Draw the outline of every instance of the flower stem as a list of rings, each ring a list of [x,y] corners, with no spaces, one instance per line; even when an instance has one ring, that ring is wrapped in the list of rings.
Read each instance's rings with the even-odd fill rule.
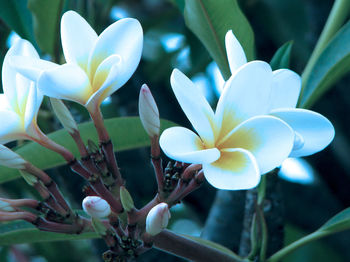
[[[285,247],[273,255],[268,259],[266,260],[269,262],[275,262],[279,261],[285,256],[296,249],[310,242],[321,238],[326,236],[330,234],[330,232],[324,231],[317,231],[315,232],[310,234],[296,241]]]
[[[159,249],[190,260],[195,261],[218,262],[216,261],[225,262],[238,262],[243,260],[238,257],[234,257],[210,246],[205,245],[194,241],[190,239],[176,234],[168,230],[164,230],[153,238],[154,246]]]
[[[302,87],[300,97],[302,97],[304,91],[305,85],[310,75],[311,71],[322,52],[330,40],[336,33],[345,21],[350,11],[350,0],[336,0],[333,5],[332,9],[329,15],[326,23],[316,45],[313,51],[303,72],[302,77]]]

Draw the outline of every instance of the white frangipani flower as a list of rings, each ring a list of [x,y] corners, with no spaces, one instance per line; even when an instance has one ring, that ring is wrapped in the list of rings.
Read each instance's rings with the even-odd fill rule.
[[[160,138],[160,146],[169,157],[182,162],[201,164],[206,178],[210,184],[217,188],[233,190],[253,188],[259,183],[261,175],[280,165],[285,158],[290,154],[293,144],[294,132],[285,122],[273,116],[260,116],[263,107],[266,112],[273,76],[270,66],[266,62],[253,61],[239,68],[226,84],[225,88],[218,102],[215,114],[199,89],[179,70],[175,69],[171,76],[171,86],[179,103],[195,130],[197,134],[183,127],[175,127],[164,130]]]
[[[22,56],[26,58],[39,59],[39,55],[31,44],[31,43],[20,38],[9,50],[5,56],[2,68],[2,81],[4,94],[0,94],[0,117],[1,121],[0,134],[0,143],[2,144],[19,139],[25,139],[38,136],[38,129],[36,120],[37,114],[43,98],[43,95],[39,92],[37,90],[34,82],[17,73],[10,63],[11,57],[16,56]]]
[[[121,19],[108,27],[98,36],[90,26],[80,15],[73,11],[68,11],[62,16],[61,23],[61,38],[64,55],[67,63],[59,66],[55,64],[42,60],[25,59],[18,57],[13,58],[12,62],[21,73],[30,79],[37,81],[38,87],[44,94],[53,98],[71,100],[79,103],[85,106],[90,112],[94,112],[104,99],[117,90],[127,82],[138,66],[141,57],[143,42],[143,34],[141,24],[135,19],[129,18]]]
[[[291,70],[287,69],[281,69],[273,71],[273,77],[272,86],[268,103],[268,113],[283,120],[294,130],[295,134],[294,147],[289,157],[299,157],[311,155],[322,150],[333,140],[335,133],[334,128],[330,121],[322,115],[313,111],[299,108],[296,108],[301,89],[301,80],[300,76]],[[227,56],[232,76],[243,66],[247,63],[246,56],[242,47],[230,29],[226,35],[225,40]],[[264,107],[260,113],[264,115]]]

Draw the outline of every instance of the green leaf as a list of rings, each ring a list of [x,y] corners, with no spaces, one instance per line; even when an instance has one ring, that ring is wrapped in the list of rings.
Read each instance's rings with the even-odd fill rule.
[[[308,108],[312,106],[322,94],[323,94],[338,80],[343,76],[350,71],[350,21],[342,27],[342,28],[332,39],[327,45],[315,63],[307,79],[303,79],[303,84],[302,91],[299,103],[299,107]]]
[[[207,49],[212,57],[215,61],[220,69],[225,79],[228,79],[231,74],[230,71],[226,55],[225,42],[225,34],[231,29],[240,42],[244,49],[248,60],[252,60],[254,56],[254,35],[251,27],[248,21],[240,9],[237,0],[223,0],[219,1],[205,0],[185,0],[185,4],[184,15],[186,24],[189,28],[201,41]]]
[[[119,151],[137,148],[147,146],[150,144],[149,138],[142,126],[140,119],[137,117],[127,117],[123,118],[114,118],[105,120],[105,124],[111,138],[115,150]],[[32,142],[30,142],[14,150],[25,159],[41,169],[46,169],[56,167],[65,164],[64,160],[60,155],[41,146]],[[61,129],[48,135],[52,140],[60,144],[68,149],[77,157],[79,157],[79,152],[73,140],[66,130]],[[78,125],[83,141],[91,140],[98,144],[97,134],[93,123],[89,122]],[[0,167],[0,183],[19,178],[21,176],[18,170],[4,167]],[[175,125],[175,124],[165,120],[161,120],[161,130]]]
[[[34,31],[37,42],[42,51],[50,54],[54,55],[55,51],[59,46],[59,24],[62,7],[64,0],[28,0],[28,9],[32,12]]]
[[[8,0],[4,1],[0,1],[0,18],[13,30],[19,35],[23,38],[27,39],[33,43],[34,41],[32,28],[32,24],[31,15],[27,8],[27,0]]]
[[[211,247],[220,251],[227,254],[227,255],[231,256],[235,259],[240,259],[234,252],[227,248],[217,243],[213,242],[209,240],[208,240],[193,236],[184,234],[179,234],[181,235],[192,240],[201,244],[204,245]]]
[[[0,224],[0,246],[5,246],[17,244],[28,243],[47,242],[51,241],[76,240],[98,238],[99,236],[95,232],[91,232],[83,233],[78,235],[68,234],[64,234],[48,232],[41,231],[28,222],[22,221],[15,221],[11,222],[5,223]]]
[[[350,229],[350,208],[348,208],[344,210],[337,214],[325,223],[318,231],[324,231],[331,232],[333,233]]]
[[[290,41],[281,46],[276,52],[270,62],[271,67],[274,71],[275,70],[283,68],[289,68],[290,63],[290,59],[291,51],[293,43],[294,42]]]

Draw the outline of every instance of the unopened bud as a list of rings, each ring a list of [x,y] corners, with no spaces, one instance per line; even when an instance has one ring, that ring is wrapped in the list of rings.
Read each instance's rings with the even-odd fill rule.
[[[68,132],[72,134],[76,130],[78,130],[77,125],[70,112],[64,104],[60,99],[50,98],[51,103],[53,110],[55,113],[57,117],[63,126]]]
[[[93,218],[103,218],[108,216],[111,212],[110,205],[103,199],[97,196],[89,196],[83,199],[82,206],[85,212],[91,216]]]
[[[123,207],[126,212],[130,212],[131,210],[135,208],[133,200],[130,194],[127,189],[123,186],[121,186],[120,189],[120,199]]]
[[[164,203],[160,203],[151,209],[148,214],[146,220],[146,232],[153,236],[159,234],[168,224],[168,222],[171,216],[170,213],[169,209],[168,204]]]
[[[17,211],[9,204],[11,203],[5,202],[7,201],[0,200],[0,211],[9,212]]]
[[[8,148],[0,144],[0,165],[6,166],[7,167],[19,169],[23,169],[24,168],[26,163],[27,163],[22,157]]]
[[[155,101],[152,95],[150,90],[146,84],[144,84],[141,88],[139,98],[139,113],[142,124],[147,133],[150,137],[158,136],[160,127],[159,112]]]

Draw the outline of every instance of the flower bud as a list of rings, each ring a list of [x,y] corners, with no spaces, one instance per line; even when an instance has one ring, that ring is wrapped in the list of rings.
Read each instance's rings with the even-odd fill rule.
[[[23,169],[24,168],[26,163],[27,163],[22,157],[8,148],[0,144],[0,165],[6,166],[7,167],[19,169]]]
[[[158,136],[160,127],[159,112],[155,101],[152,95],[150,90],[146,84],[144,84],[141,88],[139,98],[139,113],[142,124],[147,133],[150,137]]]
[[[0,200],[0,211],[9,212],[17,211],[9,204],[11,203],[5,202],[7,201]]]
[[[72,134],[76,130],[78,130],[76,123],[73,117],[70,112],[65,105],[60,99],[50,98],[51,103],[53,110],[55,113],[57,117],[63,126],[68,132]]]
[[[85,212],[91,216],[93,218],[103,218],[107,216],[111,213],[110,205],[103,199],[97,196],[89,196],[83,199],[82,206]]]
[[[130,212],[133,208],[134,210],[134,203],[132,198],[130,194],[127,189],[123,186],[121,186],[120,189],[120,198],[122,205],[126,212]]]
[[[169,209],[168,204],[164,203],[160,203],[151,209],[148,214],[146,220],[146,232],[153,236],[159,234],[168,224],[168,222],[171,216],[170,213]]]

